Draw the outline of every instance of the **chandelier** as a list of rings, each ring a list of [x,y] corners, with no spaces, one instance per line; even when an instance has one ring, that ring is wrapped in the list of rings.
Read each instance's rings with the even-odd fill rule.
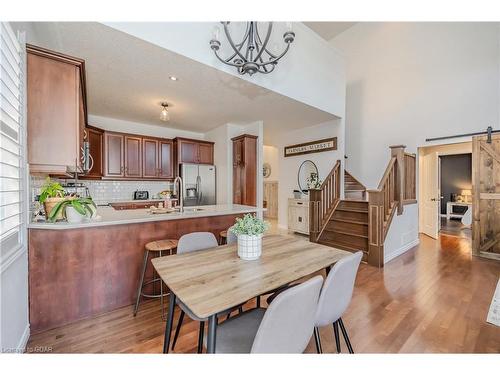
[[[284,49],[281,53],[272,53],[268,47],[273,27],[273,22],[269,22],[264,39],[262,38],[256,21],[246,22],[246,29],[241,42],[235,43],[230,34],[228,26],[230,21],[220,22],[223,26],[226,37],[233,52],[228,58],[222,58],[219,54],[219,50],[221,43],[219,40],[218,29],[215,30],[213,38],[210,41],[210,46],[219,60],[226,64],[237,68],[238,72],[242,75],[247,74],[252,75],[257,72],[267,74],[272,72],[281,58],[288,52],[290,45],[295,40],[295,34],[291,29],[291,24],[287,23],[287,29],[283,35],[283,40],[286,45]]]

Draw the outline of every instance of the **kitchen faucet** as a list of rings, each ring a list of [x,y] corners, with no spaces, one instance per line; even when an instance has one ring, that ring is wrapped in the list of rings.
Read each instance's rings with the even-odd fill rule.
[[[177,176],[174,180],[174,189],[178,191],[177,195],[179,206],[179,212],[181,212],[182,213],[184,211],[183,206],[183,182],[181,177],[179,176]],[[177,190],[177,186],[177,182],[179,182],[179,189]]]

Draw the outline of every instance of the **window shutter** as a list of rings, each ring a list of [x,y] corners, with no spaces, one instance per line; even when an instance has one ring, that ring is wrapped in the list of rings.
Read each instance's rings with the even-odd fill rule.
[[[0,176],[0,242],[3,255],[22,245],[23,241],[22,228],[24,216],[24,199],[25,195],[24,182],[24,142],[23,107],[24,102],[23,89],[23,49],[10,25],[2,21],[0,35],[1,39],[0,44]]]

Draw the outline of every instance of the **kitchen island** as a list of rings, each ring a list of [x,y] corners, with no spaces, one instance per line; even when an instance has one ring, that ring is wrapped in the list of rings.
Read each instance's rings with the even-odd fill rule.
[[[30,299],[30,328],[32,333],[42,331],[106,312],[134,303],[139,280],[139,275],[144,253],[144,247],[147,242],[163,239],[177,239],[185,234],[198,231],[210,231],[218,238],[220,232],[230,227],[237,217],[241,217],[246,213],[257,213],[260,209],[251,206],[235,205],[215,205],[196,208],[186,206],[185,211],[166,214],[151,214],[148,209],[116,210],[111,207],[98,207],[98,219],[78,224],[72,224],[64,222],[52,223],[30,223],[29,228],[29,277]],[[152,277],[152,267],[148,267],[147,279]]]

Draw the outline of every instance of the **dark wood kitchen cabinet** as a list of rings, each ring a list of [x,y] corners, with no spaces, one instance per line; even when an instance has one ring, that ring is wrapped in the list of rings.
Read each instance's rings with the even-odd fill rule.
[[[125,135],[124,140],[125,147],[124,150],[125,159],[124,168],[124,176],[128,178],[142,178],[142,138],[138,136]]]
[[[119,133],[105,132],[104,135],[104,177],[124,177],[124,135]]]
[[[66,55],[39,47],[27,44],[26,48],[27,56],[27,153],[30,173],[37,173],[63,175],[75,171],[82,172],[82,155],[84,136],[84,131],[87,120],[85,78],[85,64],[84,60]]]
[[[173,143],[171,140],[150,138],[142,138],[143,158],[143,178],[160,179],[173,179]]]
[[[143,157],[143,177],[148,178],[157,178],[159,174],[159,141],[156,139],[144,138],[142,139]]]
[[[158,154],[159,162],[158,160],[159,170],[159,177],[163,179],[174,179],[174,156],[173,152],[174,150],[173,141],[169,140],[159,140],[159,150]]]
[[[256,197],[257,185],[257,137],[252,135],[245,134],[232,139],[233,153],[233,203],[246,205],[255,206],[257,202]]]
[[[174,141],[176,149],[177,164],[184,163],[209,164],[213,164],[214,160],[213,154],[214,150],[214,142],[205,141],[182,138],[176,137]]]
[[[91,157],[92,162],[91,163],[92,167],[87,174],[80,178],[87,178],[91,179],[100,178],[103,176],[103,134],[104,132],[100,129],[92,127],[88,127],[85,129],[89,145],[89,150]]]

